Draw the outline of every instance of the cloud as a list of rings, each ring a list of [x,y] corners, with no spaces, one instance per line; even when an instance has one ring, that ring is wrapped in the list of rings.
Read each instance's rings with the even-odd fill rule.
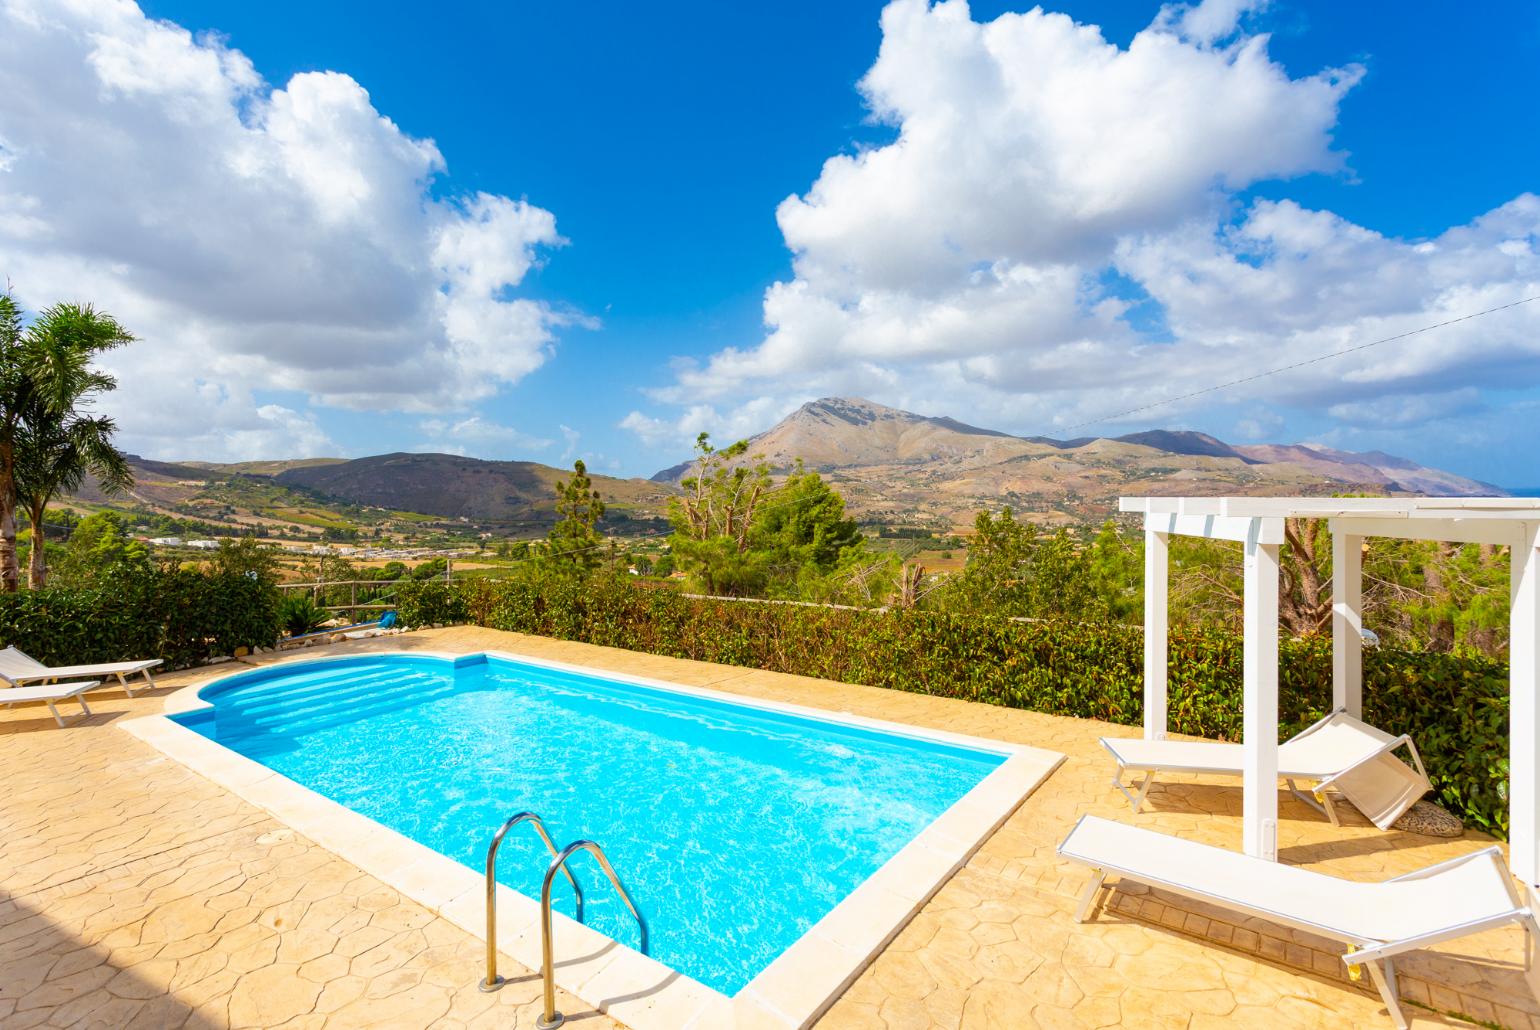
[[[1471,415],[1485,411],[1489,405],[1484,403],[1478,390],[1468,387],[1462,389],[1433,394],[1381,396],[1367,401],[1334,405],[1327,410],[1331,416],[1349,425],[1385,429],[1415,426],[1455,416]]]
[[[218,461],[239,461],[262,457],[302,457],[345,456],[344,450],[330,438],[312,415],[275,403],[259,403],[243,387],[198,379],[172,381],[160,379],[138,394],[143,403],[134,413],[135,435],[131,448],[151,455],[174,459]]]
[[[1245,191],[1258,183],[1344,170],[1347,156],[1333,144],[1339,108],[1364,71],[1355,65],[1294,77],[1268,55],[1267,38],[1246,28],[1262,4],[1237,0],[1168,6],[1124,48],[1107,42],[1098,29],[1040,9],[977,23],[965,3],[896,0],[883,11],[880,54],[859,85],[873,119],[894,128],[892,142],[830,157],[809,189],[782,202],[777,213],[794,274],[765,291],[763,337],[675,367],[671,380],[648,393],[665,410],[636,411],[622,424],[651,443],[710,420],[741,422],[816,393],[850,393],[1027,433],[1077,430],[1092,420],[1540,293],[1540,200],[1527,194],[1430,240],[1400,240],[1287,200],[1249,199]],[[1379,397],[1540,382],[1540,303],[1139,414],[1134,424],[1179,420],[1219,404],[1267,402],[1316,416]]]
[[[687,450],[702,432],[708,433],[718,445],[723,446],[749,436],[788,414],[805,400],[786,397],[761,397],[743,404],[728,412],[720,412],[709,404],[694,405],[673,419],[661,419],[633,410],[616,425],[635,434],[649,447]]]
[[[1266,0],[1205,0],[1197,4],[1169,4],[1162,8],[1156,20],[1157,25],[1196,43],[1210,45],[1231,36],[1236,31],[1243,14],[1266,7]]]
[[[147,447],[154,438],[143,400],[159,392],[133,371],[216,384],[234,397],[248,390],[297,391],[316,405],[372,410],[461,411],[530,373],[548,359],[561,328],[594,324],[582,315],[511,293],[562,239],[549,210],[488,192],[461,196],[439,185],[446,163],[433,141],[411,137],[374,107],[364,87],[347,75],[327,71],[298,73],[279,88],[265,82],[247,57],[219,39],[148,18],[131,2],[0,0],[0,264],[22,302],[35,309],[61,299],[89,299],[122,319],[142,340],[113,361],[124,382],[111,404],[131,444]],[[207,413],[184,402],[169,412],[192,433]]]
[[[559,429],[565,441],[566,446],[559,460],[564,464],[572,460],[576,456],[581,435],[579,431],[561,423]]]
[[[490,421],[479,415],[472,415],[466,418],[456,420],[433,418],[420,421],[417,428],[427,439],[412,449],[422,451],[473,455],[500,460],[524,460],[523,452],[544,450],[552,446],[552,440],[525,433],[513,427]]]

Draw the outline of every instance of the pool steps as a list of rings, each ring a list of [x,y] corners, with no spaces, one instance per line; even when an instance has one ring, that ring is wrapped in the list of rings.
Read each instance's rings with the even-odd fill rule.
[[[240,738],[250,742],[242,748],[249,755],[270,754],[288,750],[294,735],[339,725],[371,714],[395,711],[425,703],[455,691],[454,682],[431,676],[378,674],[364,677],[340,689],[336,684],[312,683],[262,695],[261,699],[229,701],[215,717],[218,738]]]

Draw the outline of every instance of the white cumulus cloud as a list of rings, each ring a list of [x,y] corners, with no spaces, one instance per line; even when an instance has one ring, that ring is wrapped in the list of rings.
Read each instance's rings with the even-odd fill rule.
[[[765,291],[763,337],[676,365],[672,381],[651,391],[652,400],[673,410],[633,412],[623,424],[649,442],[681,442],[696,430],[753,421],[813,393],[847,392],[1028,433],[1076,429],[1091,420],[1540,293],[1540,200],[1528,194],[1429,240],[1402,240],[1290,201],[1245,200],[1252,184],[1347,168],[1334,137],[1339,109],[1364,71],[1355,65],[1293,76],[1267,53],[1268,37],[1251,30],[1265,4],[1244,0],[1168,5],[1125,48],[1108,42],[1096,28],[1041,9],[976,22],[964,0],[893,0],[882,14],[882,47],[859,86],[874,119],[894,129],[892,142],[830,157],[809,189],[782,202],[777,213],[794,274]],[[1540,385],[1540,303],[1140,414],[1135,423],[1178,422],[1214,404],[1265,401],[1286,409],[1381,426],[1415,410],[1431,418],[1465,409],[1442,401],[1369,403],[1379,397],[1460,396],[1466,387]],[[1240,433],[1262,432],[1264,422],[1250,417]]]
[[[34,309],[61,299],[89,299],[122,319],[142,341],[112,357],[123,386],[110,402],[129,444],[143,450],[181,453],[210,413],[190,402],[152,413],[151,400],[175,394],[154,380],[210,384],[243,421],[263,420],[262,390],[303,395],[311,405],[410,411],[466,410],[547,361],[560,327],[590,321],[541,301],[509,295],[561,239],[552,213],[526,202],[483,192],[463,197],[432,188],[447,166],[433,141],[410,136],[374,107],[363,85],[339,72],[301,72],[279,87],[264,82],[247,57],[221,40],[149,18],[128,0],[0,0],[0,273],[12,280],[18,300]],[[289,454],[317,444],[309,414],[290,430],[230,440]]]
[[[418,429],[425,439],[413,449],[420,451],[465,455],[473,452],[482,456],[516,461],[524,451],[548,449],[554,441],[526,433],[516,428],[489,420],[477,414],[460,419],[429,418],[419,422]]]

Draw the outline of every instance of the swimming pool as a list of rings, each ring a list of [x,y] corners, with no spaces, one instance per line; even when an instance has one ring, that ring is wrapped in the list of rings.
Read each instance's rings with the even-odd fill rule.
[[[187,728],[477,871],[489,838],[507,816],[523,808],[540,812],[558,845],[585,836],[602,844],[650,924],[649,955],[722,994],[733,996],[877,870],[1008,759],[1010,752],[839,722],[573,669],[485,654],[454,658],[384,654],[284,664],[228,677],[200,692],[209,707],[172,717]],[[637,929],[587,856],[578,856],[573,870],[587,888],[584,922],[606,936],[637,948]],[[549,858],[535,835],[517,831],[503,842],[498,879],[533,898]],[[574,915],[572,895],[558,892],[557,908]]]

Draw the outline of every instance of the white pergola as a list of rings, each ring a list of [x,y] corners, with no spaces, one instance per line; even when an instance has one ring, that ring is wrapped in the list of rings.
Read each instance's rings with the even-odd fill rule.
[[[1369,536],[1511,546],[1510,732],[1510,865],[1514,874],[1533,889],[1540,890],[1540,586],[1540,498],[1372,498],[1154,497],[1120,499],[1120,511],[1143,514],[1145,534],[1145,628],[1144,733],[1147,738],[1164,738],[1167,729],[1168,602],[1168,541],[1172,534],[1238,541],[1244,546],[1243,639],[1244,850],[1250,855],[1277,860],[1277,802],[1279,622],[1279,560],[1287,517],[1329,519],[1333,560],[1333,706],[1359,717],[1362,703],[1362,543]]]

